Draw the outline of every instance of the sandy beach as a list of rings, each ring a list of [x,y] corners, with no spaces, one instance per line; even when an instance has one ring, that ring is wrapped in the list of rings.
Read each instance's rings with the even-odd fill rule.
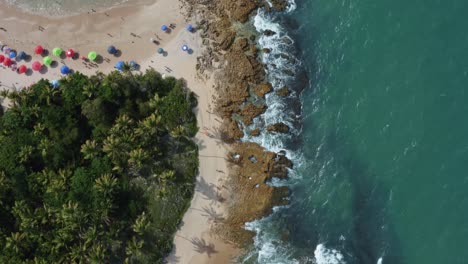
[[[55,67],[44,67],[42,71],[21,75],[4,66],[0,66],[0,85],[2,89],[23,89],[43,78],[53,80],[61,78],[60,67],[67,64],[73,71],[78,71],[90,76],[97,71],[107,73],[114,70],[115,63],[120,60],[125,61],[135,60],[141,67],[141,71],[152,68],[166,75],[185,79],[189,88],[198,96],[198,107],[196,111],[200,131],[194,140],[200,145],[200,172],[197,178],[196,190],[191,204],[175,237],[173,251],[168,258],[168,263],[227,263],[237,252],[232,245],[223,242],[215,237],[210,231],[211,224],[224,218],[226,210],[222,202],[224,194],[227,190],[224,186],[228,173],[225,159],[227,146],[219,140],[216,132],[221,123],[213,111],[214,80],[199,77],[195,68],[197,58],[202,52],[201,38],[197,34],[186,31],[184,25],[197,21],[186,21],[181,2],[173,0],[158,0],[149,5],[115,7],[108,10],[82,14],[68,17],[48,18],[23,13],[13,7],[0,4],[0,26],[7,31],[0,31],[0,41],[18,51],[24,51],[33,58],[27,62],[21,61],[16,64],[30,67],[34,61],[42,61],[43,57],[34,54],[33,49],[38,43],[51,52],[54,47],[60,47],[65,50],[71,48],[85,56],[90,51],[96,51],[103,59],[95,63],[85,63],[79,59],[51,57],[57,62]],[[106,53],[107,46],[113,44],[122,54],[118,57]],[[165,33],[160,30],[161,24],[175,24],[170,33]],[[184,44],[194,51],[190,54],[180,49]],[[160,47],[167,52],[163,55],[156,53]],[[150,38],[157,40],[159,45],[150,42]]]

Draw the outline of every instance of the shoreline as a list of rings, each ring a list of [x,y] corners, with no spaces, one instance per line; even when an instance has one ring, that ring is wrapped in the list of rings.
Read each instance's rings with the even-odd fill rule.
[[[97,71],[108,73],[114,70],[113,66],[119,60],[127,61],[136,60],[141,66],[141,71],[152,68],[166,75],[184,79],[188,87],[198,96],[198,106],[195,110],[200,131],[194,139],[200,147],[199,155],[200,167],[194,196],[179,228],[180,232],[175,236],[173,253],[167,258],[183,263],[207,263],[212,260],[218,263],[225,263],[238,253],[236,248],[211,234],[209,223],[214,216],[226,214],[217,197],[217,188],[221,189],[225,183],[227,166],[223,159],[216,158],[217,162],[213,162],[213,157],[226,157],[227,146],[216,138],[209,137],[202,131],[205,126],[213,135],[220,125],[216,116],[212,113],[214,108],[212,99],[216,92],[213,88],[213,78],[201,78],[196,70],[197,58],[205,48],[198,34],[185,31],[186,22],[185,7],[181,8],[179,1],[167,0],[155,0],[153,4],[144,7],[126,6],[112,8],[106,11],[109,17],[102,12],[76,15],[65,18],[46,18],[39,15],[32,15],[25,19],[21,10],[10,7],[4,8],[0,4],[0,20],[8,32],[0,31],[0,41],[19,51],[24,50],[32,56],[32,60],[26,63],[22,62],[18,63],[30,66],[34,60],[42,60],[42,56],[31,54],[35,45],[40,44],[50,50],[57,45],[63,49],[72,48],[85,54],[90,50],[94,50],[103,56],[103,61],[87,68],[81,60],[61,59],[51,56],[58,63],[57,67],[48,67],[44,73],[33,72],[30,76],[17,74],[1,65],[0,70],[0,88],[5,89],[20,89],[25,88],[43,78],[51,80],[62,78],[59,69],[62,64],[86,75],[92,75]],[[123,52],[120,57],[114,57],[107,54],[106,49],[111,43]],[[169,34],[162,33],[159,29],[161,24],[176,23],[176,28]],[[193,54],[187,54],[181,50],[181,44],[186,44],[193,50]],[[158,46],[150,42],[148,38],[155,37],[156,33],[160,37]],[[166,56],[160,55],[155,51],[160,47],[164,48]],[[210,245],[216,245],[215,252],[210,251]],[[46,30],[38,31],[37,25],[43,26]],[[114,37],[107,37],[106,32],[114,33]],[[129,34],[135,32],[137,38]],[[154,13],[162,14],[155,18]],[[120,32],[117,38],[114,32]]]
[[[275,188],[267,184],[272,178],[287,178],[288,171],[293,164],[284,154],[267,151],[256,143],[238,141],[244,136],[243,128],[253,123],[253,119],[264,113],[268,107],[251,103],[245,104],[254,93],[257,98],[265,98],[266,94],[273,92],[272,85],[266,82],[265,65],[260,61],[259,53],[267,51],[257,49],[259,32],[252,36],[252,26],[246,23],[253,12],[261,6],[278,10],[286,8],[286,0],[276,0],[271,8],[267,3],[259,4],[249,0],[243,0],[238,3],[227,1],[215,1],[181,0],[184,8],[179,7],[179,1],[167,0],[154,0],[153,4],[145,6],[119,6],[95,13],[49,18],[34,14],[25,20],[21,18],[22,11],[5,9],[0,5],[0,21],[5,22],[7,28],[19,28],[13,33],[0,31],[0,40],[17,48],[31,51],[36,44],[41,44],[50,50],[56,45],[64,49],[73,48],[85,53],[93,49],[103,56],[103,61],[92,67],[84,67],[81,60],[57,59],[60,64],[64,64],[87,75],[93,74],[98,70],[104,73],[112,71],[116,60],[136,60],[141,66],[141,70],[153,68],[162,73],[166,72],[168,67],[173,70],[165,74],[185,79],[189,88],[197,94],[199,102],[196,112],[200,130],[195,139],[200,148],[200,171],[191,203],[174,238],[174,249],[167,259],[168,263],[227,263],[242,254],[241,248],[251,244],[254,232],[244,229],[246,223],[270,214],[274,206],[287,204],[288,187]],[[35,72],[30,76],[20,75],[1,67],[0,87],[27,86],[42,78],[57,79],[61,77],[57,68],[51,68],[41,75]],[[118,58],[107,55],[105,48],[112,43],[123,53]],[[197,24],[197,32],[189,35],[184,29],[186,18]],[[165,23],[176,23],[177,27],[169,34],[160,33],[159,26]],[[180,49],[181,44],[187,44],[194,50],[194,54],[186,55]],[[163,36],[158,47],[148,40],[156,34]],[[168,56],[160,56],[154,51],[161,46],[168,52]],[[36,25],[44,26],[45,32],[35,29]],[[162,16],[154,17],[162,9],[166,11]],[[238,29],[239,23],[250,30]],[[266,131],[266,126],[256,132]],[[34,54],[34,59],[43,59]]]

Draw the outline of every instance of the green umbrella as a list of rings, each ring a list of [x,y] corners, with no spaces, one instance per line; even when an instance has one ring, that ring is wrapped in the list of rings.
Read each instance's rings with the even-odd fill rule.
[[[54,48],[53,50],[53,54],[58,57],[62,54],[62,49],[57,47],[58,48]]]
[[[92,61],[94,61],[97,57],[97,53],[93,51],[92,51],[88,53],[88,59]]]
[[[52,62],[52,61],[51,57],[47,56],[43,58],[43,62],[44,64],[49,66]]]

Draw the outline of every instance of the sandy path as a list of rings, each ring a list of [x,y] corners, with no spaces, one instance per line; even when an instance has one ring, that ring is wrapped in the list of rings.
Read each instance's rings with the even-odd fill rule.
[[[103,56],[104,60],[92,67],[86,67],[81,60],[61,59],[53,57],[57,62],[57,66],[44,69],[42,73],[34,72],[30,75],[20,75],[2,66],[0,68],[0,85],[2,89],[22,89],[43,78],[51,80],[60,78],[60,65],[68,65],[71,69],[90,75],[98,71],[109,73],[118,60],[135,60],[140,64],[142,71],[151,67],[162,73],[185,79],[189,88],[197,94],[199,102],[196,112],[200,131],[195,138],[200,148],[200,173],[197,179],[196,191],[191,206],[183,218],[183,222],[174,239],[175,248],[168,258],[168,263],[227,263],[236,251],[233,247],[218,240],[210,235],[210,225],[217,219],[224,217],[225,209],[219,195],[224,191],[223,184],[227,176],[226,158],[226,145],[217,139],[216,130],[220,119],[211,113],[213,89],[212,80],[202,80],[198,78],[195,70],[196,58],[201,53],[201,40],[198,34],[188,32],[184,29],[186,16],[181,13],[179,0],[158,0],[152,5],[134,7],[118,7],[106,11],[63,18],[48,19],[38,16],[26,15],[13,8],[0,4],[0,25],[8,30],[6,32],[0,31],[0,41],[19,51],[23,50],[32,55],[32,60],[28,62],[17,62],[29,66],[36,60],[42,61],[42,57],[32,53],[35,44],[40,44],[50,50],[57,46],[64,49],[72,48],[84,54],[94,50]],[[119,58],[106,54],[106,49],[111,43],[123,52]],[[159,26],[175,22],[176,27],[170,34],[162,33]],[[180,49],[184,43],[194,51],[191,55]],[[159,37],[160,45],[150,43],[149,38],[157,38],[156,33]],[[160,46],[167,52],[167,56],[159,55],[156,51]],[[39,25],[45,28],[44,32],[38,29]],[[211,133],[214,137],[206,135]]]

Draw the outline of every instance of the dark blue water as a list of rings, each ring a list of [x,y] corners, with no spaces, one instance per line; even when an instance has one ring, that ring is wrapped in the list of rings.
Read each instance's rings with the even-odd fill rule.
[[[459,0],[448,1],[426,0],[403,1],[345,0],[296,0],[297,8],[288,14],[273,18],[296,41],[297,55],[310,80],[302,84],[305,89],[301,95],[303,128],[298,132],[302,140],[300,149],[289,147],[291,156],[296,159],[296,166],[289,183],[293,191],[290,207],[278,209],[274,215],[250,225],[259,232],[255,248],[245,262],[258,263],[412,263],[468,263],[468,97],[466,93],[468,81],[468,2]],[[261,141],[274,149],[287,148],[287,143],[277,144],[276,139]]]

